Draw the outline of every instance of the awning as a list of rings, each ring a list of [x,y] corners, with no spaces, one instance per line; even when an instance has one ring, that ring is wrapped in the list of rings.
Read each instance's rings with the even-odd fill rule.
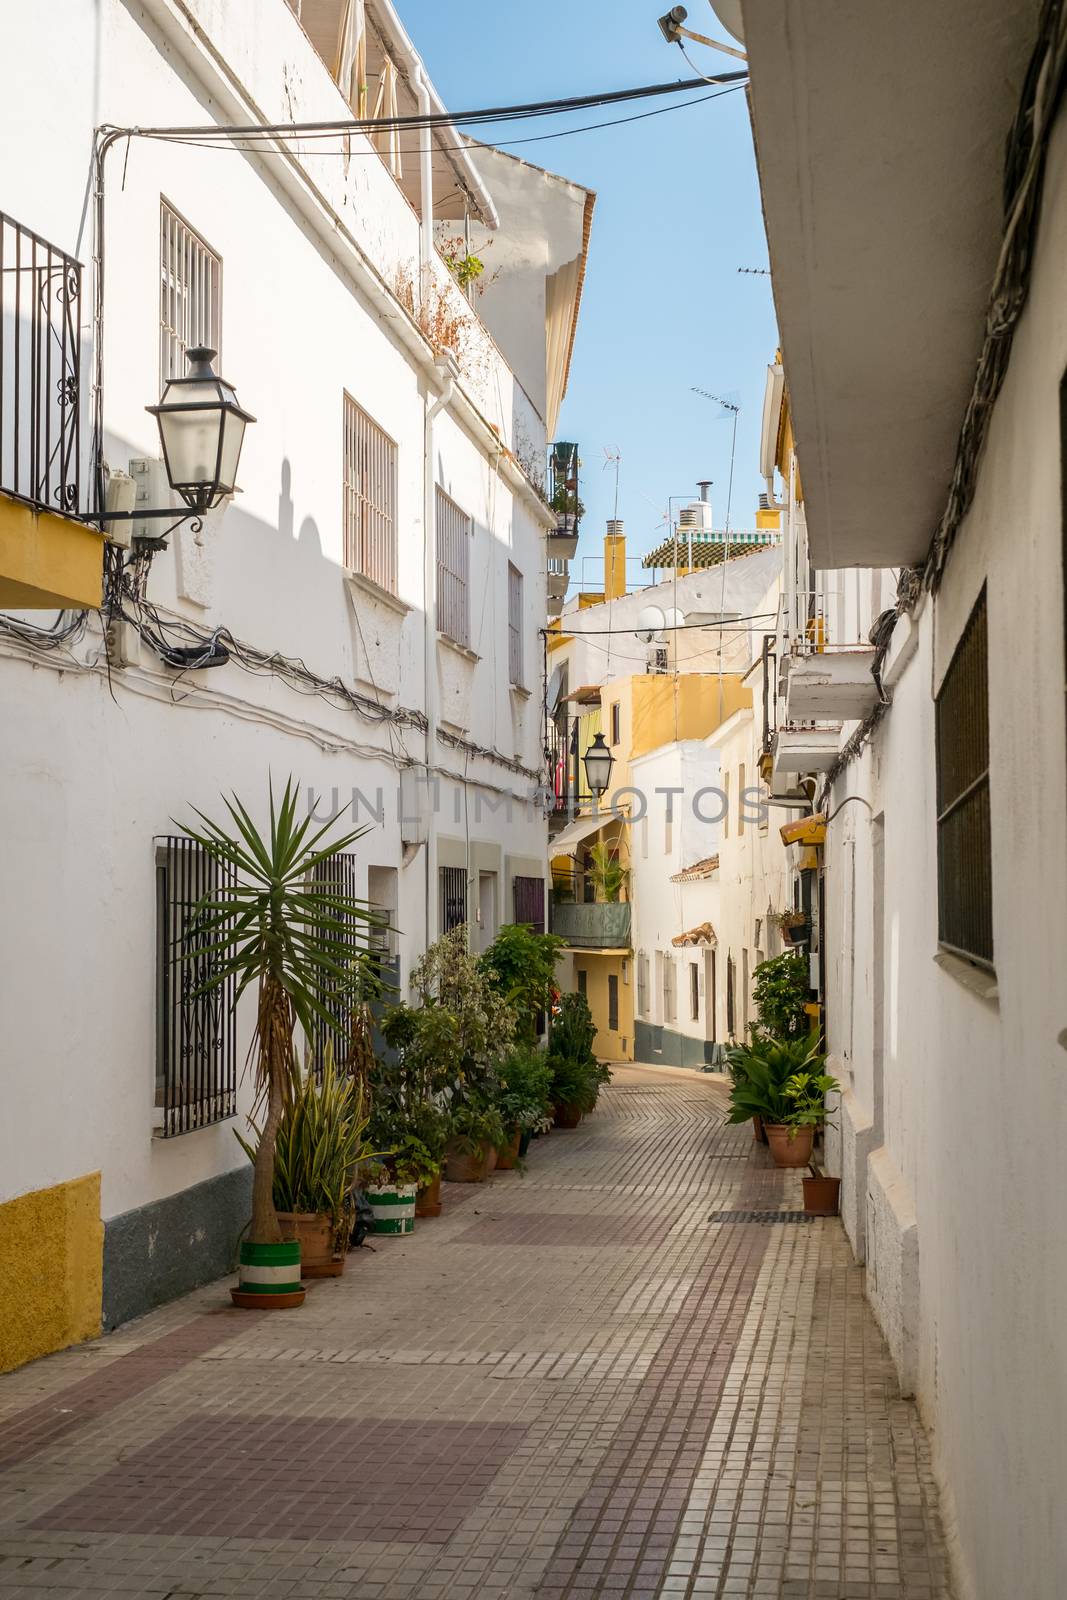
[[[554,838],[549,838],[548,849],[549,859],[559,855],[572,855],[577,846],[610,823],[619,819],[611,813],[600,813],[596,815],[580,817],[565,828]]]

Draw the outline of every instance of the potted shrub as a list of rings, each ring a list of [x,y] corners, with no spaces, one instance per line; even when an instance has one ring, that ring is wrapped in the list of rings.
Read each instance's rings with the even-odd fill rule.
[[[535,1045],[527,1043],[515,1046],[501,1068],[501,1093],[498,1106],[507,1136],[504,1145],[497,1150],[497,1166],[501,1171],[514,1168],[525,1153],[523,1139],[527,1147],[534,1130],[547,1121],[552,1074],[546,1053]]]
[[[321,1081],[308,1064],[297,1087],[287,1092],[275,1149],[273,1198],[283,1239],[300,1242],[300,1275],[309,1278],[339,1276],[344,1270],[354,1214],[353,1192],[360,1163],[370,1157],[365,1138],[367,1124],[362,1086],[357,1078],[340,1076],[335,1067],[331,1042],[327,1043]],[[238,1134],[239,1141],[253,1164],[257,1150]]]
[[[814,1130],[824,1114],[824,1094],[838,1088],[835,1080],[821,1073],[825,1059],[814,1036],[793,1040],[779,1040],[755,1036],[748,1045],[735,1047],[728,1053],[733,1079],[727,1123],[739,1124],[756,1116],[760,1117],[777,1166],[802,1167],[810,1162]],[[817,1098],[820,1115],[813,1110]]]
[[[468,1098],[454,1108],[451,1120],[451,1136],[446,1147],[444,1170],[445,1178],[451,1182],[482,1182],[494,1168],[497,1148],[504,1143],[506,1131],[497,1106]]]
[[[806,1037],[811,1031],[811,1018],[805,1009],[811,994],[809,964],[807,956],[790,950],[759,964],[754,969],[752,996],[757,1022],[752,1027],[771,1038],[792,1039]]]
[[[393,1180],[416,1184],[415,1217],[439,1216],[441,1171],[449,1132],[448,1105],[451,1085],[458,1067],[460,1053],[458,1020],[441,1006],[432,1004],[416,1008],[398,1004],[383,1020],[382,1033],[391,1054],[388,1060],[376,1061],[373,1070],[374,1105],[371,1131],[376,1146],[388,1152],[386,1162]]]
[[[594,1108],[606,1070],[599,1067],[592,1049],[596,1031],[586,998],[582,994],[570,993],[561,997],[553,1017],[548,1048],[549,1062],[552,1071],[551,1094],[555,1125],[564,1128],[575,1128],[583,1115]]]
[[[316,869],[350,847],[366,830],[335,834],[335,819],[313,830],[311,817],[297,819],[298,787],[290,777],[279,803],[269,791],[269,830],[262,834],[237,796],[224,800],[231,831],[198,812],[201,827],[182,827],[219,869],[217,883],[198,903],[196,947],[182,951],[184,958],[210,965],[210,974],[198,991],[204,994],[235,977],[235,1006],[249,989],[257,994],[256,1022],[248,1053],[263,1118],[255,1150],[251,1223],[240,1248],[240,1286],[231,1292],[236,1305],[258,1309],[282,1309],[302,1303],[299,1242],[284,1238],[274,1201],[275,1159],[279,1131],[288,1099],[300,1092],[301,1078],[293,1043],[296,1023],[310,1039],[321,1027],[335,1031],[339,1017],[328,1008],[351,987],[354,939],[365,948],[377,914],[318,875]]]
[[[778,1166],[796,1167],[809,1165],[815,1130],[823,1125],[826,1119],[825,1095],[839,1091],[840,1086],[836,1079],[818,1070],[825,1058],[813,1053],[809,1069],[793,1074],[785,1083],[783,1093],[788,1109],[782,1126],[767,1126],[768,1143]]]
[[[774,916],[773,920],[777,925],[785,942],[794,945],[805,943],[810,935],[810,926],[808,917],[800,910],[788,910]]]
[[[556,964],[566,943],[561,937],[549,934],[538,934],[528,924],[503,925],[494,941],[480,959],[479,968],[514,1013],[516,1038],[530,1044],[535,1043],[557,992],[555,977]]]
[[[417,1010],[435,1011],[453,1019],[454,1030],[439,1069],[446,1086],[450,1137],[445,1149],[445,1177],[451,1181],[480,1181],[493,1169],[497,1146],[504,1142],[504,1126],[497,1108],[501,1091],[499,1070],[512,1045],[515,1029],[515,1011],[467,947],[467,929],[459,926],[431,945],[412,973],[412,990],[421,1003]]]

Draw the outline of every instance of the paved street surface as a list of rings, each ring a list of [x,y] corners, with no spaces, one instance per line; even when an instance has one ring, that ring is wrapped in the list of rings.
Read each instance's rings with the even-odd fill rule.
[[[486,1186],[448,1186],[443,1218],[419,1223],[416,1235],[352,1255],[345,1278],[316,1284],[302,1310],[262,1315],[230,1310],[226,1284],[215,1285],[105,1338],[0,1379],[0,1596],[286,1596],[288,1600],[487,1596],[754,1596],[792,1600],[932,1600],[949,1595],[927,1446],[913,1405],[902,1400],[837,1220],[799,1221],[800,1178],[776,1172],[748,1130],[722,1127],[723,1087],[695,1073],[623,1068],[587,1123],[534,1144],[526,1174],[499,1174]]]

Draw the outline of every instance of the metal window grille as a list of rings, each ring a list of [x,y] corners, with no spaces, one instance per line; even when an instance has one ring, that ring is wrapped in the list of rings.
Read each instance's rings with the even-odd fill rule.
[[[588,987],[588,976],[587,969],[578,969],[576,974],[577,978],[577,991],[583,998],[587,997]]]
[[[79,512],[92,509],[81,479],[80,295],[81,264],[10,218],[0,213],[0,490],[45,509]],[[94,475],[85,474],[84,482],[94,483]]]
[[[440,632],[466,648],[470,643],[470,551],[472,532],[472,521],[441,488],[436,488],[436,587],[437,625]]]
[[[608,1031],[617,1032],[619,1028],[619,977],[615,974],[609,974],[607,982],[608,990]]]
[[[343,434],[343,513],[344,561],[347,568],[363,575],[388,592],[397,593],[397,445],[346,393],[344,397]]]
[[[993,939],[988,708],[988,666],[986,593],[983,589],[959,640],[936,700],[936,751],[939,936],[942,946],[988,968],[993,962]]]
[[[187,1133],[236,1115],[237,1061],[235,1004],[237,980],[231,975],[206,991],[204,987],[219,972],[228,952],[197,953],[206,944],[199,905],[206,895],[215,898],[234,880],[233,873],[208,855],[196,841],[178,836],[160,840],[157,858],[157,1048],[156,1103],[162,1114],[161,1134],[164,1138]]]
[[[512,685],[522,687],[524,679],[523,644],[523,575],[513,564],[508,565],[508,642],[509,680]]]
[[[513,880],[514,921],[518,924],[530,925],[535,933],[541,934],[545,933],[545,887],[543,878],[516,876]]]
[[[160,384],[173,377],[184,377],[186,373],[185,353],[188,348],[207,346],[221,353],[221,259],[175,210],[162,201],[160,218]]]
[[[699,1019],[700,1011],[700,995],[699,972],[698,964],[690,962],[689,966],[690,984],[690,1012],[691,1020],[695,1021]]]
[[[339,987],[332,975],[325,979],[327,987],[320,997],[322,1004],[335,1020],[331,1027],[321,1021],[310,1044],[311,1062],[317,1077],[321,1076],[325,1064],[327,1043],[331,1043],[334,1063],[340,1070],[348,1066],[351,1050],[352,1020],[359,996],[350,988]],[[358,858],[354,853],[343,852],[315,864],[310,873],[311,887],[349,902],[361,899],[358,893]],[[349,952],[347,959],[355,978],[364,960],[379,960],[382,947],[375,937],[381,930],[371,929],[364,919],[353,914],[335,911],[331,914],[344,924],[344,931],[333,929],[333,936],[347,944]]]
[[[649,964],[647,955],[639,954],[637,960],[637,1005],[638,1013],[642,1016],[646,1016],[648,1011]]]
[[[676,1021],[675,982],[675,970],[673,961],[670,956],[665,956],[663,970],[663,995],[664,1021],[669,1023]]]
[[[465,868],[443,867],[440,871],[441,922],[442,933],[446,933],[467,923],[467,874]]]

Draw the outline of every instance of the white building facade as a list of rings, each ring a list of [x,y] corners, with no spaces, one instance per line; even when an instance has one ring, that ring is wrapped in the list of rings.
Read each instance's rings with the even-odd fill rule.
[[[442,930],[466,920],[480,946],[513,917],[543,921],[546,865],[538,630],[546,614],[546,536],[555,522],[540,493],[545,453],[564,389],[581,289],[592,196],[564,180],[512,162],[500,211],[477,157],[449,124],[394,140],[353,130],[327,139],[116,136],[92,168],[93,130],[322,124],[369,113],[346,73],[382,83],[387,108],[442,110],[389,0],[368,0],[361,37],[344,36],[354,7],[267,2],[249,12],[214,0],[78,3],[66,9],[59,48],[46,13],[24,12],[6,28],[13,83],[0,113],[4,214],[85,263],[75,316],[83,375],[83,472],[91,477],[93,400],[98,402],[105,467],[133,478],[140,505],[171,504],[150,404],[193,345],[206,345],[256,421],[247,428],[235,501],[171,532],[150,560],[128,548],[111,559],[110,626],[93,613],[60,644],[13,624],[0,627],[0,692],[6,736],[0,807],[10,850],[0,947],[7,1062],[0,1202],[88,1181],[89,1235],[103,1226],[103,1324],[111,1325],[226,1269],[247,1211],[248,1167],[233,1135],[250,1104],[241,1041],[197,1037],[159,943],[180,871],[177,821],[221,814],[221,792],[234,792],[262,819],[268,786],[292,775],[321,819],[343,806],[367,832],[351,849],[345,886],[389,913],[388,958],[402,992],[413,960]],[[462,292],[433,243],[443,225],[461,232],[472,223],[499,241],[484,303]],[[15,159],[26,117],[57,82],[57,47],[77,87],[31,162]],[[524,194],[523,237],[509,241],[506,222]],[[132,522],[133,538],[165,532],[167,521]]]
[[[851,614],[845,636],[794,627],[777,700],[775,783],[809,779],[827,822],[821,873],[821,975],[831,1067],[845,1087],[827,1152],[842,1182],[842,1216],[906,1394],[915,1394],[930,1428],[959,1600],[1044,1600],[1067,1590],[1067,1536],[1058,1507],[1067,1401],[1061,1376],[1067,1255],[1057,1195],[1066,1118],[1067,754],[1064,719],[1065,592],[1063,397],[1067,335],[1062,263],[1067,236],[1067,125],[1059,108],[1063,70],[1045,52],[1064,33],[1062,7],[1049,8],[1040,40],[1036,5],[981,5],[943,13],[917,35],[887,12],[874,26],[837,4],[806,12],[798,32],[784,30],[784,6],[745,7],[755,126],[813,582],[837,586]],[[884,68],[904,49],[910,60],[907,128],[900,117],[900,75]]]

